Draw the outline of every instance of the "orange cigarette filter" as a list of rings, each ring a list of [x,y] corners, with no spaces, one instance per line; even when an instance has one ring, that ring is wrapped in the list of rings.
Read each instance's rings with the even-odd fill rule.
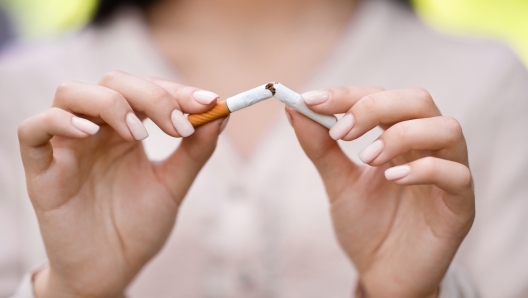
[[[188,117],[189,122],[194,126],[192,127],[197,127],[217,119],[228,116],[231,114],[230,110],[228,109],[226,101],[216,103],[218,104],[210,110],[206,112],[198,114],[190,114]]]
[[[226,101],[220,102],[212,109],[206,112],[198,114],[192,114],[188,116],[188,119],[193,126],[196,127],[212,121],[216,119],[229,116],[232,113],[236,111],[247,107],[269,98],[273,96],[275,92],[272,82],[267,84],[263,85],[241,93],[226,99]]]
[[[226,117],[236,111],[247,107],[274,96],[280,101],[329,129],[337,122],[337,118],[333,115],[326,115],[317,113],[311,110],[305,103],[301,95],[281,84],[276,82],[272,82],[241,93],[226,99],[226,101],[218,103],[212,110],[199,114],[192,114],[187,117],[195,128],[206,123],[222,117]]]

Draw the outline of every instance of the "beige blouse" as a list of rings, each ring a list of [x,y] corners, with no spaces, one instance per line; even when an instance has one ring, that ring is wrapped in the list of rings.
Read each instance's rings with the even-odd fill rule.
[[[423,87],[431,92],[443,114],[454,116],[462,124],[469,148],[470,162],[476,184],[477,216],[474,226],[460,249],[442,292],[444,297],[469,297],[477,292],[483,297],[528,297],[528,192],[528,73],[514,54],[504,46],[489,42],[459,39],[438,34],[425,26],[411,13],[386,0],[368,0],[363,3],[334,51],[325,64],[300,92],[335,85],[374,85],[389,88]],[[196,180],[180,210],[176,226],[162,251],[142,270],[128,290],[128,297],[351,297],[358,276],[353,265],[340,248],[333,232],[324,187],[314,167],[306,157],[285,117],[280,115],[249,158],[242,160],[226,136],[221,137],[216,151]],[[70,79],[95,82],[106,72],[117,69],[144,76],[153,75],[178,81],[178,77],[155,46],[141,15],[133,10],[125,10],[103,29],[89,28],[64,39],[32,49],[24,48],[13,49],[0,59],[0,298],[12,293],[26,271],[46,258],[35,217],[26,193],[23,171],[18,151],[16,128],[21,121],[50,107],[56,86]],[[178,140],[167,136],[148,121],[149,138],[143,142],[151,159],[164,159],[178,144]],[[340,143],[352,159],[358,161],[357,153],[377,137],[379,130],[374,130],[358,140]],[[30,283],[26,281],[26,294],[31,296]]]

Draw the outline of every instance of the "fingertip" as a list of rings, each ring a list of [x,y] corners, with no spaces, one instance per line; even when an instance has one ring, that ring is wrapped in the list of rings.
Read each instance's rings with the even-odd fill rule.
[[[387,180],[391,181],[395,181],[399,180],[408,176],[412,168],[408,165],[399,165],[401,166],[397,166],[387,169],[384,174]]]
[[[89,135],[94,135],[99,131],[100,127],[96,124],[86,119],[81,118],[79,117],[73,116],[71,122],[72,120],[72,125],[79,130]]]
[[[329,99],[330,95],[329,91],[323,90],[313,90],[315,91],[311,91],[304,93],[301,95],[305,103],[309,106],[313,106],[325,103]]]
[[[146,139],[149,135],[146,129],[141,121],[134,113],[131,112],[126,115],[126,123],[129,129],[131,134],[135,140],[140,141]]]
[[[203,105],[209,105],[219,99],[219,95],[213,92],[204,90],[196,90],[192,95],[195,101]]]
[[[359,159],[365,164],[369,164],[373,161],[380,155],[384,148],[384,143],[380,138],[372,143],[364,149],[358,154]]]
[[[180,135],[183,137],[187,137],[191,135],[195,132],[195,129],[189,121],[183,114],[180,110],[175,109],[172,113],[171,116],[171,120],[174,127],[178,133]]]
[[[341,139],[347,135],[353,127],[355,122],[353,115],[351,113],[347,113],[333,125],[329,131],[329,134],[332,139],[337,140]]]

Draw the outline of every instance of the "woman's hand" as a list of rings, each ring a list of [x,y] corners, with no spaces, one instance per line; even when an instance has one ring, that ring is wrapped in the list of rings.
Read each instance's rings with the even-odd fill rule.
[[[174,225],[179,206],[197,174],[213,152],[218,136],[227,120],[220,119],[199,128],[192,136],[194,129],[182,113],[197,113],[207,111],[216,104],[216,94],[158,79],[144,79],[120,72],[113,72],[104,76],[98,85],[70,81],[58,87],[52,108],[25,121],[19,128],[19,138],[29,194],[37,215],[50,264],[49,268],[37,274],[35,282],[36,297],[118,297],[142,267],[160,250]],[[164,162],[154,163],[148,160],[140,141],[148,135],[140,120],[148,117],[166,133],[174,137],[186,136],[177,150]]]
[[[440,283],[459,246],[471,227],[475,213],[473,185],[468,163],[466,143],[459,124],[454,118],[442,116],[428,92],[418,89],[386,91],[376,88],[333,88],[302,95],[310,108],[319,113],[334,114],[347,113],[330,131],[330,136],[326,129],[291,109],[287,109],[301,146],[320,172],[329,196],[335,231],[342,246],[359,271],[359,289],[369,297],[436,297]],[[353,140],[361,136],[378,125],[385,130],[378,139],[360,153],[359,158],[368,165],[356,165],[343,152],[334,139]]]

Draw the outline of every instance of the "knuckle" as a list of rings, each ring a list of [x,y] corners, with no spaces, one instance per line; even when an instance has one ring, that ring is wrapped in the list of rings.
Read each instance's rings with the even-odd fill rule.
[[[386,89],[378,86],[372,86],[368,88],[372,89],[372,91],[377,93],[386,91]]]
[[[472,175],[468,167],[464,166],[465,165],[460,164],[459,175],[459,180],[462,186],[465,187],[471,187],[472,185]]]
[[[58,108],[53,107],[39,114],[25,120],[18,126],[17,131],[19,142],[23,142],[30,139],[31,135],[32,135],[35,128],[44,125],[51,123],[58,118],[59,114],[62,110]]]
[[[108,72],[104,75],[103,76],[100,81],[101,84],[104,85],[109,82],[117,80],[125,74],[124,72],[116,70]]]
[[[392,130],[393,130],[395,138],[398,140],[403,140],[407,139],[409,132],[409,123],[407,122],[401,122],[394,125]]]
[[[442,117],[443,126],[449,131],[450,135],[454,137],[456,139],[460,139],[463,135],[462,127],[461,126],[458,120],[453,117],[449,116],[446,116]]]
[[[58,108],[52,107],[54,108],[51,108],[45,112],[41,114],[42,120],[42,121],[46,123],[50,123],[54,121],[58,118],[60,113],[62,110]]]
[[[55,102],[63,98],[74,88],[77,83],[78,82],[72,81],[68,81],[61,83],[57,88],[55,94]]]
[[[368,92],[368,95],[364,95],[367,96],[371,95],[385,91],[383,88],[375,86],[370,86],[360,87],[352,86],[354,87],[346,86],[339,86],[341,87],[336,87],[329,89],[332,91],[338,94],[342,94],[344,96],[342,97],[353,98],[357,98],[366,92]]]
[[[437,166],[437,161],[435,158],[431,157],[426,157],[421,160],[421,164],[423,168],[423,170],[424,176],[429,177],[430,177],[434,176],[437,170],[438,164]]]
[[[29,128],[30,124],[29,123],[31,120],[31,118],[25,120],[18,126],[17,131],[19,142],[24,142],[27,138],[28,134],[30,130]]]
[[[126,102],[125,98],[119,93],[117,92],[112,90],[108,90],[103,99],[104,104],[109,108],[111,109],[116,108],[120,106],[125,102]]]
[[[175,83],[171,83],[170,86],[165,86],[167,87],[166,92],[172,96],[172,97],[177,98],[183,94],[187,93],[191,93],[196,89],[180,85],[180,84]]]
[[[57,88],[57,93],[59,93],[70,90],[76,83],[75,81],[68,81],[61,83]]]
[[[148,93],[148,97],[147,98],[148,102],[152,103],[153,104],[159,104],[166,100],[169,96],[168,92],[164,89],[160,87],[155,87]]]
[[[181,89],[177,87],[171,86],[171,88],[167,90],[168,94],[173,97],[176,98],[180,97],[180,95]]]
[[[436,105],[432,96],[429,91],[423,88],[412,88],[413,91],[424,106],[429,110],[431,109],[431,108],[436,110]]]
[[[432,103],[433,99],[431,95],[430,92],[423,88],[412,88],[412,90],[417,96],[417,97],[427,101],[431,101]]]
[[[324,90],[332,92],[342,97],[347,96],[351,93],[351,88],[343,86],[335,86],[328,88],[324,89]]]
[[[359,108],[362,112],[367,113],[372,113],[377,110],[378,110],[379,106],[379,98],[373,94],[372,95],[368,95],[362,98],[358,103]]]

